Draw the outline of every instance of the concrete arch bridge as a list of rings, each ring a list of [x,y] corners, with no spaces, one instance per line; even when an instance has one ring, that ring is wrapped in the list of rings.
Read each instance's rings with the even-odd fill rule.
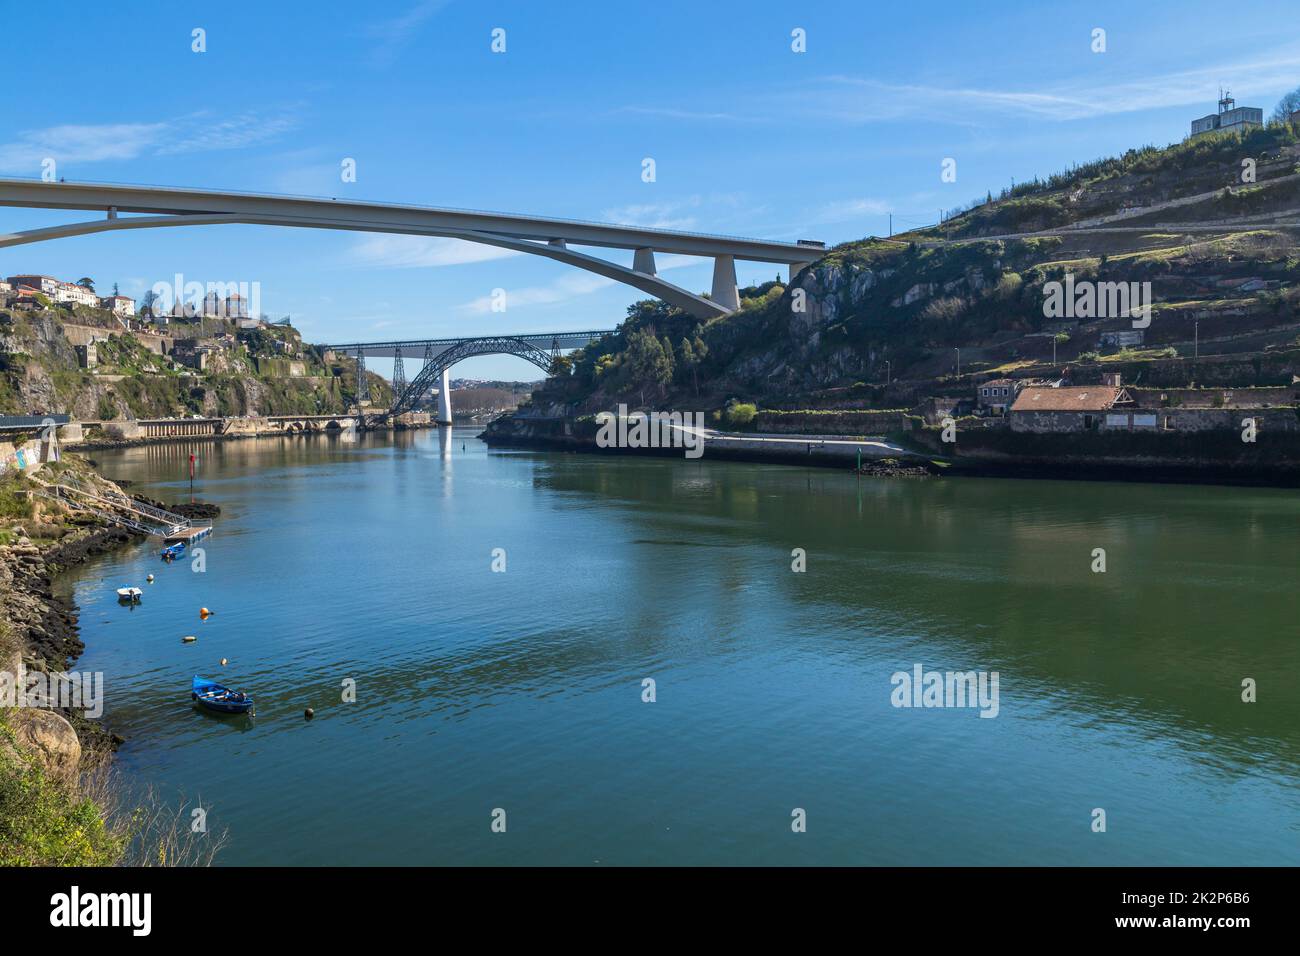
[[[0,234],[0,248],[75,236],[127,230],[227,224],[245,224],[446,237],[548,258],[621,282],[661,299],[703,320],[726,314],[740,308],[735,265],[736,259],[789,265],[790,277],[825,254],[825,243],[816,240],[778,241],[529,215],[413,205],[154,186],[0,179],[0,206],[99,211],[105,218]],[[711,293],[701,297],[658,276],[655,253],[713,258],[714,266]],[[632,267],[568,248],[572,245],[634,251]]]

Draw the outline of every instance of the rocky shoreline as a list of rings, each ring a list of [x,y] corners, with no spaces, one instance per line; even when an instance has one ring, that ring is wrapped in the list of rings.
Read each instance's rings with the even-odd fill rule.
[[[65,536],[55,544],[42,550],[23,533],[9,548],[0,549],[0,591],[3,595],[2,607],[26,670],[54,673],[67,671],[84,652],[85,645],[80,636],[78,607],[54,592],[53,581],[58,574],[92,558],[118,549],[138,539],[137,534],[115,526],[103,527],[84,527]],[[104,753],[116,749],[125,739],[106,728],[101,720],[89,720],[76,711],[60,710],[76,732],[84,753]]]
[[[5,662],[5,670],[58,674],[70,670],[86,648],[78,624],[79,612],[73,601],[56,593],[55,582],[61,572],[138,540],[138,533],[77,514],[67,515],[42,504],[32,517],[4,529],[11,543],[0,549],[0,612],[13,661]],[[78,711],[62,709],[54,711],[70,724],[77,735],[83,754],[106,754],[117,748],[124,739],[108,729],[100,719],[88,719]]]

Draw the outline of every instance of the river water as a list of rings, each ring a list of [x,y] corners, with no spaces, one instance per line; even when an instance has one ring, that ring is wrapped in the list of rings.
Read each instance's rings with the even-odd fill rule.
[[[108,725],[128,738],[116,761],[126,780],[207,812],[208,830],[227,830],[226,864],[1300,864],[1300,493],[1279,489],[975,479],[883,480],[787,466],[489,450],[469,432],[159,445],[93,454],[103,472],[163,501],[186,500],[188,454],[199,456],[196,496],[224,508],[197,572],[190,560],[162,565],[154,543],[104,557],[62,578],[81,606],[86,652],[77,669],[105,672]],[[900,706],[892,674],[922,671],[998,673],[996,709]],[[193,709],[188,691],[192,674],[215,677],[256,696],[256,718],[218,718]],[[147,588],[140,607],[118,607],[113,590],[128,584]],[[1245,678],[1256,681],[1256,702],[1241,701]]]

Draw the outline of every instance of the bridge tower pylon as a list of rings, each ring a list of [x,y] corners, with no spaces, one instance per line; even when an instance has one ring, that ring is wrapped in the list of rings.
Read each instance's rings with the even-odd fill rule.
[[[361,404],[370,401],[368,379],[366,372],[364,349],[357,349],[357,381],[356,394],[359,408]]]
[[[451,390],[450,381],[450,366],[442,369],[440,376],[439,387],[438,423],[449,426],[452,424]]]
[[[399,345],[395,348],[392,385],[394,400],[400,398],[406,390],[408,384],[404,368],[404,363],[401,349]]]

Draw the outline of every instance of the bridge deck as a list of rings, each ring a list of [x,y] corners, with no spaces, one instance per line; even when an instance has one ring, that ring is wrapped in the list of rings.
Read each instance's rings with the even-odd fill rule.
[[[567,350],[580,348],[605,335],[612,334],[614,330],[592,330],[572,332],[536,332],[513,334],[497,334],[465,337],[398,340],[383,342],[361,342],[325,345],[321,348],[355,355],[358,350],[371,357],[393,357],[399,349],[404,358],[421,358],[426,348],[432,348],[435,355],[460,345],[488,339],[515,339],[546,350],[556,347]]]
[[[564,240],[575,244],[634,250],[648,247],[664,253],[706,256],[727,255],[746,260],[782,263],[811,262],[825,254],[824,243],[810,240],[791,242],[532,215],[346,199],[127,184],[80,182],[48,182],[0,177],[0,205],[54,209],[97,210],[170,216],[192,220],[204,216],[232,216],[272,223],[349,229],[375,227],[380,231],[416,230],[418,234],[486,233],[535,241]]]

